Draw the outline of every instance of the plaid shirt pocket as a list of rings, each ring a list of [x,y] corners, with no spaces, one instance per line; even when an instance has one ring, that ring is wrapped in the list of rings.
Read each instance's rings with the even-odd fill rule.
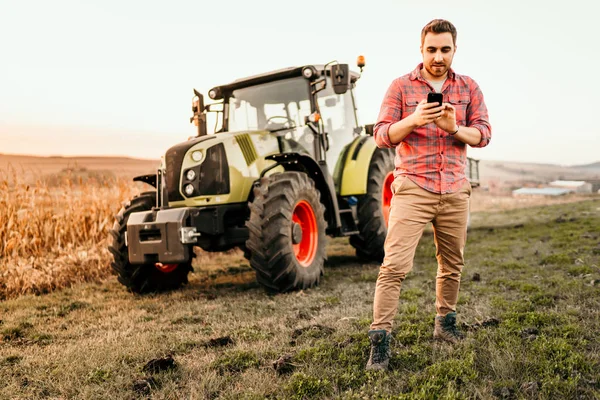
[[[420,101],[415,97],[405,97],[404,100],[402,114],[402,118],[405,118],[409,116],[414,113]]]
[[[458,125],[466,126],[466,120],[467,108],[470,102],[469,96],[461,95],[450,95],[449,98],[449,103],[453,105],[456,110],[456,121]]]

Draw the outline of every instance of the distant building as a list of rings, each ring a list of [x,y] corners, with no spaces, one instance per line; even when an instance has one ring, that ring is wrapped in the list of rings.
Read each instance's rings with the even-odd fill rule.
[[[513,191],[512,194],[515,196],[531,195],[544,196],[558,196],[565,195],[576,191],[573,189],[563,188],[545,187],[543,188],[521,188]]]
[[[589,179],[585,181],[592,184],[592,192],[595,193],[600,193],[600,179]]]
[[[549,185],[554,188],[572,189],[575,192],[579,194],[586,194],[593,193],[592,188],[592,184],[584,181],[577,181],[555,180],[557,181],[550,182]]]

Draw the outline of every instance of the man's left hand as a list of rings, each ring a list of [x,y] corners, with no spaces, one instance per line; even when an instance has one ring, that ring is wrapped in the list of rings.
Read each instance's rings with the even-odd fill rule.
[[[443,103],[444,108],[441,116],[434,121],[437,126],[441,129],[449,133],[455,132],[457,128],[456,119],[456,112],[455,107],[448,103]]]

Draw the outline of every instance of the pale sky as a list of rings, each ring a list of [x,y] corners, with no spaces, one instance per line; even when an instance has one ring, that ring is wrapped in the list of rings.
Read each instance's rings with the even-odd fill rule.
[[[421,60],[419,49],[421,27],[434,18],[447,18],[458,28],[457,51],[453,65],[455,72],[473,77],[483,90],[494,134],[489,147],[469,150],[469,155],[481,159],[551,163],[567,165],[600,161],[600,130],[598,122],[600,49],[597,17],[600,9],[598,0],[482,1],[265,1],[228,1],[27,0],[0,0],[0,153],[47,155],[116,155],[158,159],[168,147],[196,133],[190,122],[192,87],[206,94],[211,87],[250,75],[291,66],[322,64],[335,60],[355,68],[356,56],[365,55],[367,64],[357,86],[360,123],[375,123],[384,93],[392,80],[411,71]]]

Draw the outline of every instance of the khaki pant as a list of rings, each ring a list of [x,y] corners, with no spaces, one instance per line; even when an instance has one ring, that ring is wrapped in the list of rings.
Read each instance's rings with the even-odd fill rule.
[[[437,194],[422,189],[407,177],[399,175],[392,184],[393,196],[389,218],[388,231],[385,243],[385,255],[377,280],[374,301],[374,319],[370,329],[384,329],[391,332],[393,319],[397,311],[401,285],[407,274],[412,268],[416,248],[427,223],[432,221],[438,266],[436,281],[436,315],[443,316],[456,310],[461,274],[464,264],[464,252],[471,187],[468,180],[457,193]]]

